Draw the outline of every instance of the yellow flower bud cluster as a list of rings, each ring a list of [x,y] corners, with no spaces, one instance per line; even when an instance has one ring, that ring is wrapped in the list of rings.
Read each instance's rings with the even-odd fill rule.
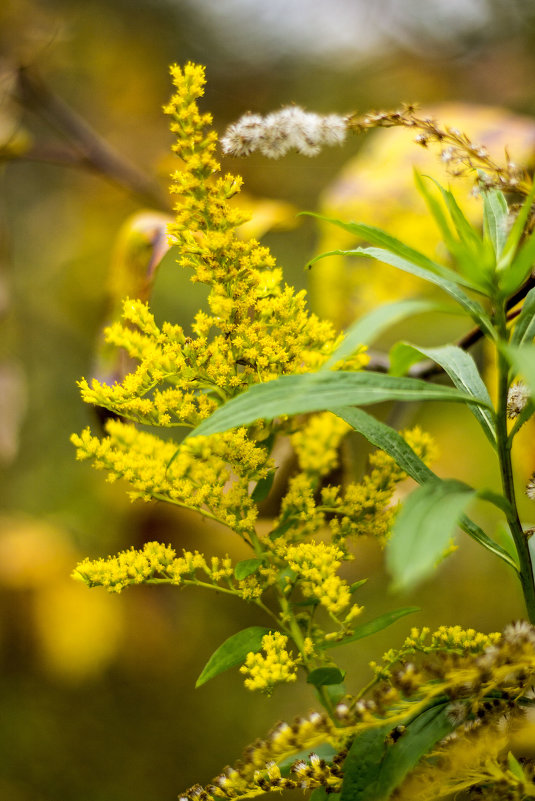
[[[244,664],[239,671],[246,676],[244,683],[246,688],[271,693],[275,685],[279,683],[297,681],[297,663],[286,649],[288,637],[276,631],[263,636],[262,645],[263,654],[250,652],[247,656]]]
[[[323,528],[328,528],[334,540],[343,547],[344,539],[350,536],[372,536],[382,542],[386,541],[395,512],[392,500],[396,485],[407,476],[389,455],[381,451],[375,451],[369,458],[370,469],[360,482],[350,483],[343,490],[337,486],[325,486],[318,491],[319,479],[338,465],[336,449],[343,435],[345,423],[338,425],[337,418],[327,413],[313,416],[305,427],[303,436],[299,433],[292,435],[292,442],[296,450],[301,471],[290,479],[289,487],[282,504],[279,526],[292,524],[291,536],[296,542],[309,535],[314,535]],[[403,437],[421,459],[428,464],[436,457],[436,448],[430,436],[416,427],[401,433]],[[322,443],[326,455],[322,459],[320,447],[315,447],[318,441]],[[320,433],[322,422],[326,429],[325,434]]]
[[[313,541],[289,546],[285,551],[285,558],[289,566],[301,579],[300,586],[305,597],[315,597],[331,614],[336,615],[343,611],[349,604],[351,599],[350,588],[337,574],[344,558],[344,552],[333,545]]]
[[[164,441],[150,433],[140,431],[130,424],[110,419],[106,427],[109,436],[101,439],[92,435],[89,429],[71,438],[77,449],[77,458],[81,460],[91,458],[95,468],[108,470],[110,482],[121,477],[126,479],[132,487],[131,498],[164,500],[186,508],[195,509],[241,533],[250,532],[257,516],[257,509],[248,492],[248,483],[251,478],[259,479],[266,476],[271,464],[266,450],[255,446],[247,437],[244,429],[211,437],[197,437],[183,443],[177,451],[176,443]]]
[[[345,421],[329,412],[325,412],[311,416],[305,425],[291,436],[291,443],[296,453],[300,470],[305,473],[314,475],[318,477],[326,476],[339,465],[338,449],[343,438],[351,428]]]
[[[234,579],[234,565],[228,555],[222,558],[212,556],[209,561],[202,553],[183,550],[182,556],[177,556],[174,548],[155,542],[148,542],[139,550],[132,548],[105,559],[101,558],[95,560],[85,559],[77,565],[72,575],[74,579],[84,582],[90,587],[101,586],[112,592],[120,593],[126,586],[148,583],[167,583],[177,586],[194,585],[211,586],[217,590],[225,589],[246,600],[252,600],[259,597],[263,591],[255,577],[250,576],[242,580]]]

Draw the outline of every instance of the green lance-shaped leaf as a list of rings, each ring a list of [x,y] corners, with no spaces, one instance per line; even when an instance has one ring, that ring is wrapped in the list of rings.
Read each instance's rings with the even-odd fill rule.
[[[454,531],[467,504],[476,495],[476,491],[462,482],[455,480],[443,480],[429,481],[409,495],[405,501],[397,518],[388,545],[386,562],[397,589],[413,587],[431,573],[447,548]]]
[[[223,642],[216,651],[212,654],[198,678],[195,686],[199,687],[221,673],[244,662],[248,652],[257,652],[261,649],[263,637],[269,633],[272,629],[256,626],[245,629],[233,635]]]
[[[454,730],[455,726],[449,719],[448,712],[449,701],[432,707],[416,717],[411,723],[406,726],[406,730],[394,744],[387,750],[380,769],[378,783],[378,799],[388,799],[394,790],[401,785],[408,773],[417,765],[421,758],[430,752],[437,743]]]
[[[447,712],[448,703],[444,702],[433,706],[407,723],[405,731],[395,743],[388,740],[388,736],[392,730],[392,724],[386,724],[363,732],[355,738],[344,763],[344,776],[340,801],[386,801],[425,754],[429,753],[436,744],[454,728],[448,719]]]
[[[352,250],[335,250],[324,253],[314,258],[310,264],[331,255],[346,256],[367,256],[400,269],[438,286],[448,294],[471,316],[490,338],[494,339],[496,335],[489,318],[482,306],[476,301],[472,299],[458,286],[464,283],[457,274],[450,271],[455,278],[445,278],[441,275],[423,267],[386,249],[373,247],[369,248],[358,247]]]
[[[531,271],[535,260],[535,233],[531,233],[516,254],[512,262],[505,271],[501,271],[499,282],[500,289],[503,295],[507,297],[515,292],[521,287]]]
[[[396,375],[398,366],[407,364],[409,360],[412,361],[410,354],[420,355],[430,359],[441,366],[449,376],[457,388],[468,393],[473,397],[485,398],[486,407],[482,407],[472,404],[470,408],[492,445],[496,448],[496,435],[493,415],[490,410],[492,403],[486,387],[482,380],[476,365],[471,355],[459,347],[452,345],[448,345],[436,348],[425,348],[407,343],[399,343],[399,347],[394,349],[393,366],[393,371]]]
[[[507,201],[503,193],[498,190],[490,190],[483,193],[484,207],[484,230],[491,242],[497,259],[499,259],[503,251],[507,239],[508,227],[508,219],[509,211]]]
[[[346,330],[344,338],[340,345],[331,355],[321,368],[323,370],[329,369],[339,361],[351,355],[359,345],[369,345],[386,330],[401,320],[414,315],[434,311],[440,311],[451,312],[451,309],[430,300],[410,299],[385,304],[364,315]]]
[[[401,618],[409,614],[421,611],[419,607],[406,607],[388,612],[355,628],[353,633],[339,640],[327,640],[317,646],[322,649],[327,649],[340,646],[372,635],[388,627]]]
[[[418,251],[379,228],[362,223],[351,222],[347,223],[333,218],[329,218],[319,214],[306,212],[310,215],[337,226],[372,244],[385,249],[403,260],[445,279],[477,291],[477,287],[452,270],[432,260],[424,254]],[[309,266],[326,255],[333,255],[329,254],[322,254],[314,258],[309,262]],[[354,251],[348,251],[338,255],[351,255]]]
[[[514,330],[511,339],[511,344],[515,346],[519,346],[532,343],[535,336],[535,287],[528,292],[525,298],[521,311],[515,322]]]
[[[475,398],[450,387],[437,385],[417,379],[398,377],[372,372],[320,372],[285,376],[263,384],[255,384],[246,391],[220,407],[187,436],[209,435],[225,431],[234,427],[248,425],[260,419],[272,419],[278,416],[322,411],[348,405],[368,405],[386,401],[414,401],[433,400],[476,403],[485,406],[485,398]]]
[[[386,424],[379,421],[361,409],[347,407],[330,410],[347,422],[370,442],[390,455],[405,472],[419,484],[423,484],[430,480],[439,480],[435,473],[431,470],[425,464],[405,441],[399,433]],[[460,524],[462,529],[477,542],[516,570],[518,566],[514,558],[503,548],[487,536],[483,530],[463,514]]]

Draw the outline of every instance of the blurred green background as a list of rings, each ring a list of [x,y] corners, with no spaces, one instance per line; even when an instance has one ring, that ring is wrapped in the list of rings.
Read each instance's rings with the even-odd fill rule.
[[[161,108],[169,96],[168,64],[191,59],[207,65],[206,109],[212,111],[217,131],[247,110],[263,113],[292,102],[326,113],[396,107],[403,101],[416,101],[454,125],[459,116],[469,135],[500,149],[509,141],[513,158],[530,162],[535,151],[535,3],[528,0],[359,0],[91,0],[5,0],[0,9],[0,145],[3,151],[0,245],[0,798],[12,801],[135,801],[172,798],[192,782],[206,782],[276,721],[315,707],[311,689],[281,688],[269,700],[246,693],[235,670],[194,691],[195,680],[212,650],[231,633],[259,621],[249,608],[230,599],[167,588],[139,588],[115,597],[77,585],[68,577],[78,558],[108,554],[153,538],[210,553],[243,553],[229,535],[194,516],[157,505],[130,505],[124,490],[75,460],[69,435],[95,420],[79,398],[75,381],[91,372],[96,342],[106,314],[106,284],[117,234],[124,220],[138,210],[165,206],[171,139]],[[379,224],[428,248],[437,246],[413,194],[410,161],[423,157],[407,133],[385,131],[309,160],[296,155],[278,162],[224,160],[223,169],[243,173],[248,192],[268,218],[266,239],[294,284],[311,289],[311,305],[342,325],[376,300],[422,290],[378,269],[347,278],[345,265],[318,266],[312,276],[302,269],[311,254],[332,243],[332,234],[295,215],[300,209],[321,209]],[[350,690],[367,677],[367,663],[402,638],[410,625],[460,624],[493,631],[523,613],[520,592],[506,568],[463,539],[458,552],[442,566],[434,579],[408,597],[391,597],[375,544],[359,543],[354,578],[371,577],[359,596],[370,618],[395,606],[417,603],[424,611],[379,636],[354,644],[339,660],[352,674]],[[437,438],[441,448],[440,474],[495,485],[496,478],[484,443],[468,414],[438,405],[405,413],[400,425],[419,419]],[[57,122],[75,113],[145,177],[137,192],[80,163],[80,151]],[[161,267],[154,293],[154,313],[187,326],[202,296],[177,269],[170,254]],[[466,321],[423,318],[411,328],[398,326],[392,334],[434,344],[466,331]],[[519,485],[534,470],[533,430],[526,430],[518,455]],[[292,207],[266,207],[261,198],[288,202]],[[460,196],[479,213],[465,184]],[[444,175],[432,157],[422,168]],[[474,513],[494,531],[483,507]],[[362,464],[365,448],[358,440],[353,446]],[[526,523],[534,515],[522,500]]]

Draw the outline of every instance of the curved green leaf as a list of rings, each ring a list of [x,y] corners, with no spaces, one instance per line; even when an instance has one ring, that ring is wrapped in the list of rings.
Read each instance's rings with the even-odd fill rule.
[[[450,311],[441,305],[429,300],[410,299],[385,304],[374,309],[359,319],[346,330],[344,339],[340,345],[322,366],[322,370],[328,369],[341,360],[352,354],[358,345],[364,344],[369,345],[386,330],[404,318],[419,314],[437,310]]]
[[[455,280],[446,278],[420,266],[407,259],[401,257],[384,249],[371,247],[367,248],[358,247],[352,250],[335,250],[321,254],[313,259],[310,264],[331,255],[348,256],[367,256],[407,272],[440,287],[459,303],[465,310],[481,327],[490,338],[495,339],[496,334],[489,318],[481,304],[471,299],[458,285],[462,282],[454,272]]]
[[[386,401],[413,401],[434,400],[476,403],[483,406],[487,403],[484,398],[476,398],[449,387],[441,386],[417,379],[391,376],[382,373],[368,372],[320,372],[283,376],[263,384],[255,384],[245,392],[221,406],[187,436],[209,435],[225,431],[234,427],[252,424],[259,419],[272,419],[278,416],[321,411],[348,405],[368,405]]]
[[[437,276],[476,291],[480,291],[476,285],[449,268],[434,261],[425,255],[379,228],[362,223],[351,222],[347,223],[333,218],[329,218],[316,213],[306,212],[305,214],[318,218],[324,221],[335,225],[374,245],[384,248],[391,253],[398,256],[414,265],[429,271]],[[309,265],[313,264],[320,256],[310,260]]]
[[[407,343],[403,343],[407,349],[411,349],[416,352],[440,365],[445,371],[459,390],[466,392],[472,396],[485,399],[485,407],[480,407],[473,403],[470,408],[492,445],[496,448],[496,435],[493,415],[490,410],[492,403],[486,387],[482,380],[476,365],[471,355],[458,346],[452,345],[447,345],[435,348],[425,348]]]
[[[391,537],[387,545],[387,555],[386,562],[397,589],[413,587],[431,573],[447,548],[455,528],[465,507],[477,492],[462,482],[455,479],[429,481],[417,489],[407,497],[396,520]]]
[[[244,662],[248,652],[258,652],[261,648],[263,637],[274,629],[256,626],[245,629],[233,635],[223,642],[209,659],[198,678],[195,686],[199,687],[221,673],[235,666]]]
[[[490,190],[485,192],[483,196],[484,202],[484,229],[492,244],[497,260],[501,255],[507,239],[509,209],[505,196],[500,190]]]
[[[319,644],[318,648],[327,649],[335,647],[364,638],[380,631],[388,627],[401,618],[409,614],[416,612],[421,611],[419,607],[406,607],[388,612],[370,621],[355,628],[352,634],[336,641],[329,640]]]
[[[311,684],[317,687],[328,685],[336,685],[342,683],[345,677],[345,672],[336,667],[320,667],[310,672],[307,678],[307,683]]]

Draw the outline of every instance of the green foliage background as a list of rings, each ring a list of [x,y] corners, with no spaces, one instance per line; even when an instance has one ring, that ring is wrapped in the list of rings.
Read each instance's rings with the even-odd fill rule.
[[[2,397],[0,472],[0,797],[20,801],[174,798],[180,789],[197,781],[206,782],[247,743],[273,724],[314,704],[307,690],[280,688],[270,701],[245,694],[239,675],[231,672],[194,691],[195,680],[214,647],[241,627],[261,623],[243,605],[186,591],[145,588],[115,598],[88,592],[68,579],[79,556],[110,553],[152,539],[240,558],[240,546],[196,517],[157,506],[130,505],[122,488],[105,484],[101,476],[76,463],[68,435],[86,426],[90,411],[79,399],[75,380],[90,372],[93,352],[105,311],[105,284],[115,237],[125,218],[145,204],[96,174],[22,159],[6,162],[1,173],[0,248],[0,393]],[[0,38],[3,100],[0,116],[2,146],[15,129],[39,144],[61,142],[38,116],[8,100],[14,67],[28,64],[109,142],[166,189],[171,138],[160,110],[169,95],[168,64],[193,59],[207,65],[206,105],[220,130],[247,109],[264,112],[292,101],[321,112],[397,106],[401,99],[425,104],[449,100],[498,105],[534,116],[535,98],[530,77],[535,66],[534,3],[488,2],[487,22],[467,28],[460,24],[444,38],[439,6],[424,31],[418,21],[418,4],[377,3],[387,33],[377,48],[359,48],[370,32],[355,29],[355,55],[341,59],[319,47],[306,50],[277,30],[278,46],[256,61],[227,40],[210,3],[107,0],[102,2],[8,0],[0,10]],[[416,625],[458,624],[494,631],[522,613],[521,597],[507,570],[464,537],[460,552],[444,565],[434,580],[402,601],[423,607]],[[275,163],[254,157],[230,168],[243,174],[250,194],[292,202],[297,209],[315,210],[321,191],[362,144],[357,140],[310,161],[296,155]],[[487,484],[496,479],[485,474],[486,447],[468,411],[433,404],[420,422],[437,436],[443,455],[437,471],[473,482],[475,470]],[[307,275],[301,268],[316,250],[316,230],[312,219],[303,218],[296,230],[270,233],[266,238],[292,282],[306,287]],[[201,297],[167,257],[154,293],[155,314],[184,324],[197,308]],[[391,607],[378,551],[365,543],[357,554],[371,579],[360,597],[376,615]],[[399,643],[408,626],[403,620],[390,631],[347,649],[344,667],[365,681],[367,661],[380,655],[394,637]],[[433,327],[426,320],[412,338],[433,343]],[[333,27],[345,26],[346,5],[333,5]],[[314,24],[316,2],[311,2],[303,26]],[[357,457],[364,462],[363,445],[356,443]]]

